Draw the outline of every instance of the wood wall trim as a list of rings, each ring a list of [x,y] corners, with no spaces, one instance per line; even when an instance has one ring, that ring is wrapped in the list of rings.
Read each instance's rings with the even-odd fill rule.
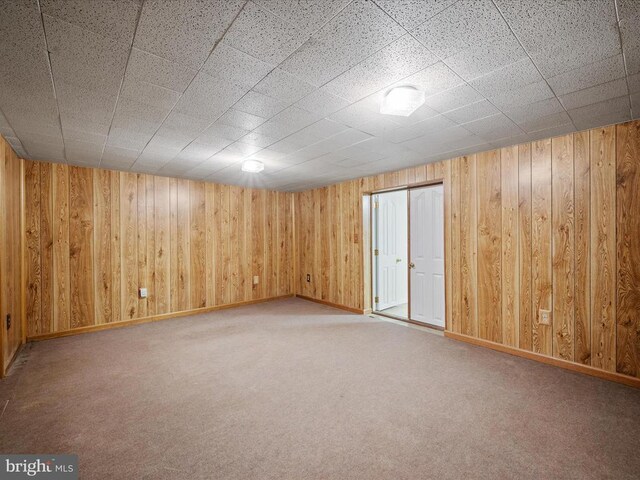
[[[273,297],[243,301],[229,304],[198,308],[138,318],[96,325],[85,326],[63,331],[37,335],[27,337],[27,342],[34,342],[48,340],[57,338],[107,330],[166,320],[227,309],[278,300],[293,297],[293,294],[286,294]]]
[[[366,310],[335,303],[328,301],[307,296],[299,294],[296,294],[295,297],[299,298],[316,303],[347,311],[352,313],[361,314],[365,314]]]
[[[477,346],[488,348],[493,350],[536,361],[568,370],[619,383],[636,388],[640,388],[640,378],[631,377],[626,375],[601,369],[546,355],[494,342],[449,331],[444,332],[445,337],[460,341]]]

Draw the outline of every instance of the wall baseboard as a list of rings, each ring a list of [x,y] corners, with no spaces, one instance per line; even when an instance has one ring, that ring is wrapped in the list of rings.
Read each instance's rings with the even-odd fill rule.
[[[366,310],[347,306],[331,302],[324,300],[314,298],[299,294],[294,295],[298,298],[317,303],[332,307],[338,309],[348,311],[352,313],[360,314],[364,314]]]
[[[245,301],[228,304],[193,309],[150,316],[116,322],[102,324],[76,328],[60,332],[56,332],[26,337],[28,342],[40,341],[75,335],[131,326],[136,325],[198,314],[227,309],[242,306],[255,304],[293,297],[293,293],[285,295]]]
[[[576,372],[619,383],[636,388],[640,388],[640,378],[631,377],[620,373],[602,370],[591,366],[580,364],[557,358],[497,343],[482,339],[448,331],[444,331],[444,335],[449,338],[474,345],[488,348],[497,351],[532,360]]]

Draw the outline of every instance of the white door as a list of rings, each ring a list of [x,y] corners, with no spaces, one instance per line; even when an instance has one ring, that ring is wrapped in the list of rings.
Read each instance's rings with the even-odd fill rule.
[[[410,190],[410,287],[411,291],[410,302],[410,319],[445,328],[444,252],[443,185],[437,185]]]
[[[402,304],[406,304],[408,300],[407,269],[407,190],[377,194],[374,199],[374,210],[376,235],[374,249],[374,257],[376,265],[376,290],[374,294],[377,299],[375,306],[376,312]]]

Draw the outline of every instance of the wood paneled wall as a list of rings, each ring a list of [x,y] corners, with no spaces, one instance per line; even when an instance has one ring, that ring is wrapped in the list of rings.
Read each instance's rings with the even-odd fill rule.
[[[297,293],[355,309],[368,309],[370,281],[364,262],[368,236],[363,218],[363,195],[372,191],[442,178],[445,188],[445,217],[447,330],[605,370],[640,378],[640,122],[632,122],[481,153],[353,181],[296,194]],[[539,320],[539,309],[551,310],[552,325],[542,325]]]
[[[218,306],[292,294],[293,225],[292,194],[147,175],[29,161],[25,161],[26,312],[28,337],[69,331],[79,328],[202,308]],[[148,298],[137,297],[140,286],[148,289]],[[253,285],[253,276],[259,276],[259,284]]]
[[[4,374],[14,356],[22,342],[21,277],[22,240],[21,227],[22,160],[18,158],[9,144],[0,135],[0,332],[0,378]],[[11,327],[7,329],[6,318],[11,315]]]

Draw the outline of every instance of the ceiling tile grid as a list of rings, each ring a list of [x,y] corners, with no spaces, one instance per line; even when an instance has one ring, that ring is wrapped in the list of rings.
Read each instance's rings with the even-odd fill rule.
[[[0,4],[0,54],[4,60],[0,78],[0,133],[26,158],[274,188],[297,190],[463,154],[640,117],[640,8],[635,0],[605,0],[594,2],[535,0],[229,0],[224,2],[108,0],[88,3],[83,0],[10,1]],[[426,103],[407,118],[379,114],[380,102],[389,87],[408,84],[425,91]],[[249,157],[264,161],[267,170],[257,176],[240,172],[240,163]]]

